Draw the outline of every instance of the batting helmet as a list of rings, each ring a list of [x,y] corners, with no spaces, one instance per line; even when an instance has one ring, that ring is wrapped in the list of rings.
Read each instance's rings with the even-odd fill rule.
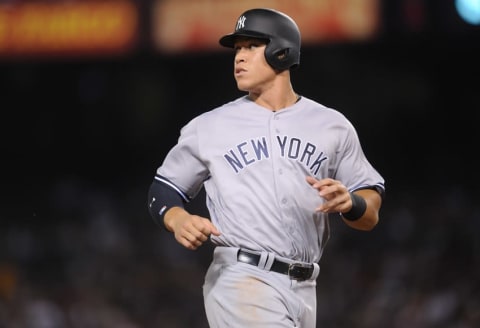
[[[220,38],[219,43],[223,46],[233,48],[235,40],[238,36],[253,37],[267,40],[267,45],[265,51],[265,58],[269,65],[278,70],[284,70],[293,68],[299,65],[300,59],[301,35],[297,25],[293,19],[283,13],[273,9],[261,8],[247,10],[241,14],[236,23],[234,32],[226,35]]]

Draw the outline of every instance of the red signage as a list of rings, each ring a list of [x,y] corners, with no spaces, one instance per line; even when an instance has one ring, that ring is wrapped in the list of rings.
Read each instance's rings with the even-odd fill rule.
[[[156,48],[164,52],[173,52],[220,49],[218,42],[220,36],[233,31],[237,17],[245,10],[258,7],[260,3],[256,0],[155,0],[153,11],[153,41]],[[276,0],[266,0],[261,2],[260,6],[280,10],[292,17],[297,23],[302,35],[303,44],[316,44],[335,41],[352,41],[367,40],[373,38],[379,30],[380,10],[379,0],[298,0],[294,1]]]
[[[120,0],[114,1],[47,3],[41,2],[5,5],[0,5],[0,56],[22,56],[58,54],[65,55],[100,54],[104,53],[113,54],[123,53],[131,48],[136,38],[138,26],[138,9],[131,1]]]

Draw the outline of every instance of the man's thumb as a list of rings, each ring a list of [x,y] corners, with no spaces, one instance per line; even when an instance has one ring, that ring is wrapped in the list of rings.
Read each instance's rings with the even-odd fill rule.
[[[211,225],[211,233],[216,236],[220,236],[221,234],[219,230],[212,224]]]

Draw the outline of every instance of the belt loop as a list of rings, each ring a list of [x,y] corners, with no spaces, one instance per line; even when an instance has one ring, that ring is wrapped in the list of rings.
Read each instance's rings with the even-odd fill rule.
[[[269,254],[270,253],[265,252],[261,252],[259,261],[257,267],[263,270],[265,270],[266,264],[268,260]]]
[[[275,260],[275,254],[271,253],[267,253],[267,260],[264,267],[265,270],[270,271],[271,267],[272,267],[273,263]]]
[[[310,276],[309,280],[316,280],[320,272],[320,267],[318,263],[313,263],[313,271],[311,277]]]
[[[275,254],[267,252],[263,251],[265,252],[261,252],[259,261],[257,266],[261,269],[263,270],[270,271],[271,268],[275,259]]]

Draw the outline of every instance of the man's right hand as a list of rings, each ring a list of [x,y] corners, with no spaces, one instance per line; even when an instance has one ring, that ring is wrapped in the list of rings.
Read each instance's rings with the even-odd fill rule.
[[[184,209],[180,207],[173,207],[167,211],[164,218],[164,223],[167,229],[168,230],[174,233],[175,239],[182,245],[188,249],[195,250],[208,240],[211,234],[218,236],[221,234],[209,219],[199,216],[190,214]]]

